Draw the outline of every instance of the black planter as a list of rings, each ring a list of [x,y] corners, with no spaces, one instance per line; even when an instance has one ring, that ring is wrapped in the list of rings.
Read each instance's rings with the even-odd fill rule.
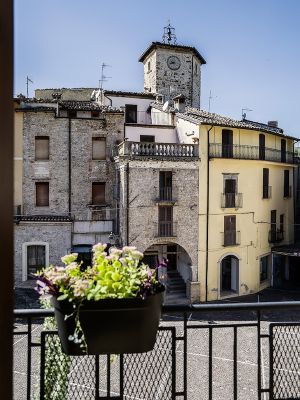
[[[75,314],[65,320],[65,316],[70,315],[75,311],[71,303],[67,301],[59,301],[55,298],[52,298],[58,328],[58,332],[61,342],[63,353],[70,355],[81,355],[88,354],[92,355],[109,353],[113,354],[134,353],[140,353],[152,350],[154,346],[161,313],[161,307],[163,299],[163,293],[158,293],[143,300],[139,298],[127,299],[113,299],[101,300],[96,302],[88,301],[80,307],[79,318],[88,348],[86,353],[79,345],[68,339],[70,335],[73,335],[75,328]]]

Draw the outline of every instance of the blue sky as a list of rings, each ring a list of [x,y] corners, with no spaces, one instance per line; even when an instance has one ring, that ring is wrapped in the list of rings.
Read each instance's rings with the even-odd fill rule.
[[[97,87],[100,76],[100,66],[103,61],[111,65],[106,71],[106,75],[113,77],[103,86],[112,89],[143,91],[143,69],[138,57],[151,42],[161,40],[163,28],[169,18],[176,31],[178,43],[196,47],[208,63],[202,67],[201,109],[208,109],[209,92],[212,91],[211,111],[240,119],[242,108],[250,108],[247,118],[259,121],[277,120],[286,133],[300,137],[300,125],[298,121],[300,85],[299,81],[300,63],[299,41],[300,37],[300,1],[296,0],[163,0],[115,0],[110,2],[101,0],[15,0],[15,83],[14,94],[26,93],[26,75],[35,82],[30,87],[31,97],[35,88],[80,87]]]

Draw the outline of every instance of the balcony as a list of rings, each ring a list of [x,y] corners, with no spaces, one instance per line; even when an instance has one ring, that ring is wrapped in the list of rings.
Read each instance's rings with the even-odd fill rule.
[[[269,243],[273,244],[274,243],[278,243],[284,240],[284,233],[283,231],[279,229],[275,230],[276,229],[271,229],[269,232],[268,239]]]
[[[233,208],[237,209],[242,207],[243,205],[243,194],[241,193],[222,193],[221,196],[221,208]]]
[[[158,203],[175,203],[177,200],[177,188],[174,188],[171,186],[167,187],[160,187],[156,190],[158,190],[157,196],[155,196],[155,202]]]
[[[189,306],[164,306],[161,325],[158,331],[155,347],[149,353],[116,355],[111,359],[111,355],[68,357],[61,352],[57,332],[49,323],[49,317],[53,317],[53,310],[15,310],[14,355],[14,400],[33,399],[87,399],[91,400],[110,399],[120,400],[131,399],[163,400],[200,399],[265,399],[299,399],[299,366],[300,302],[263,303],[205,304]],[[48,319],[43,327],[44,318]]]
[[[173,221],[161,221],[157,223],[155,223],[155,228],[154,236],[159,238],[172,237],[176,237],[177,235],[177,223]]]
[[[228,231],[222,232],[222,242],[224,247],[241,245],[240,244],[241,242],[241,232],[239,231],[235,231]]]
[[[122,143],[118,147],[118,152],[119,156],[139,157],[162,158],[172,159],[183,158],[186,160],[193,160],[198,158],[198,145],[194,144],[186,144],[166,143],[144,142],[131,142],[127,141]]]
[[[287,151],[283,153],[279,150],[275,149],[267,148],[264,149],[264,154],[261,150],[259,146],[241,145],[224,145],[221,143],[209,143],[209,156],[212,158],[231,158],[236,159],[257,160],[261,160],[292,164],[296,162],[294,153]]]

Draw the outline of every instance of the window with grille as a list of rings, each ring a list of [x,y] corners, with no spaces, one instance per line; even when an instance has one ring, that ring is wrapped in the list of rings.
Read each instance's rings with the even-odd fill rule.
[[[36,206],[40,207],[45,206],[49,206],[49,182],[37,182],[35,183],[36,191]]]
[[[35,137],[35,160],[49,160],[49,137],[45,136],[39,136]]]
[[[31,245],[27,246],[27,279],[34,279],[33,275],[41,269],[45,267],[46,263],[46,246],[44,245]]]
[[[101,182],[93,182],[92,185],[92,205],[105,205],[105,183]]]
[[[95,160],[106,160],[106,142],[105,138],[95,137],[93,138],[92,139],[92,159]]]

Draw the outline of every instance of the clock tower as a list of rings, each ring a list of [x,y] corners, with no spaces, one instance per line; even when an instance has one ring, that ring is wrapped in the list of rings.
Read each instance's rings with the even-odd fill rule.
[[[153,42],[146,50],[138,60],[144,64],[144,92],[153,93],[163,95],[165,100],[172,100],[175,96],[182,95],[186,98],[186,104],[196,108],[200,108],[201,72],[201,65],[207,62],[194,47],[186,46],[177,44],[174,29],[169,25],[164,28],[164,33],[162,42]]]

